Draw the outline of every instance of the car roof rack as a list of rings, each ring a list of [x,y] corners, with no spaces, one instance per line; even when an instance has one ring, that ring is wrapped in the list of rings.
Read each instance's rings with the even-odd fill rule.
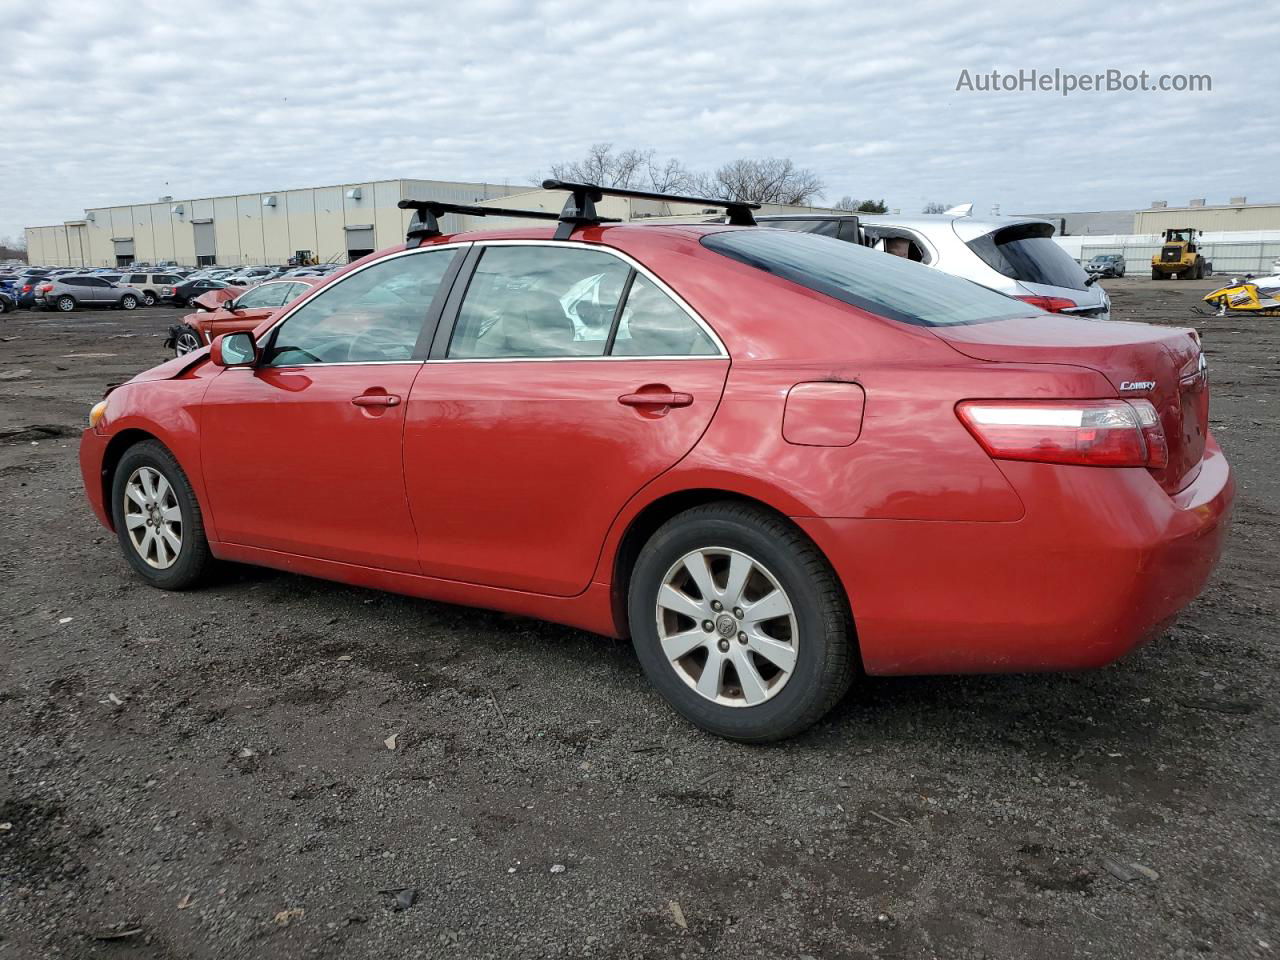
[[[548,178],[541,185],[548,190],[565,190],[571,193],[560,213],[449,203],[444,201],[401,199],[397,207],[416,211],[406,233],[406,248],[416,246],[424,239],[441,235],[438,217],[449,213],[559,221],[555,239],[567,240],[577,227],[622,222],[619,218],[605,217],[598,214],[595,204],[605,196],[615,196],[725,208],[728,215],[728,224],[740,226],[755,226],[756,222],[751,211],[760,209],[760,203],[695,197],[589,184]]]
[[[576,227],[618,221],[600,217],[595,210],[595,204],[605,196],[612,196],[719,207],[726,209],[729,224],[741,226],[755,226],[756,222],[751,211],[760,209],[760,204],[750,202],[707,198],[652,192],[620,187],[610,187],[556,179],[547,179],[542,182],[543,189],[569,191],[570,195],[559,217],[561,225],[557,230],[556,239],[567,239]]]
[[[560,214],[544,211],[524,210],[451,203],[439,201],[403,199],[396,205],[401,209],[413,209],[415,213],[406,233],[406,248],[417,246],[421,240],[441,235],[438,218],[449,213],[463,214],[482,217],[487,216],[510,217],[550,220],[560,220]]]

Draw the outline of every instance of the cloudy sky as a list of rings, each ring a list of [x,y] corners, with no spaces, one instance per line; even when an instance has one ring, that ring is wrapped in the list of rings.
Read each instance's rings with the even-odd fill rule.
[[[999,203],[1004,212],[1133,208],[1157,199],[1280,200],[1280,20],[1251,3],[1001,2],[862,3],[819,0],[684,2],[584,0],[428,2],[119,2],[99,0],[0,0],[0,116],[5,117],[0,149],[0,237],[19,234],[24,225],[58,223],[94,206],[398,177],[524,182],[554,161],[579,157],[593,141],[652,149],[703,170],[737,157],[787,156],[821,174],[827,197],[885,198],[890,207],[916,213],[927,201]],[[1055,70],[1077,73],[1209,74],[1212,92],[957,92],[961,72]]]

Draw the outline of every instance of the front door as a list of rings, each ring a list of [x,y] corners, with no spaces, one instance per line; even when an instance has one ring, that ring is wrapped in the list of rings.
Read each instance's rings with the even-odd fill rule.
[[[262,284],[247,291],[234,300],[229,300],[212,313],[208,319],[212,337],[231,332],[253,330],[283,304],[292,287],[292,283],[279,282]]]
[[[226,368],[213,381],[204,397],[201,424],[203,470],[218,537],[231,543],[385,569],[417,572],[417,542],[407,503],[402,466],[402,431],[411,387],[423,365],[414,355],[424,321],[456,250],[442,248],[392,256],[346,276],[298,308],[262,338],[260,363],[254,368]]]
[[[405,473],[424,575],[560,596],[576,595],[588,586],[609,527],[630,496],[686,454],[705,430],[718,404],[730,363],[722,348],[692,314],[628,262],[600,248],[578,244],[489,244],[484,248],[457,313],[450,338],[442,333],[411,394],[405,432]]]

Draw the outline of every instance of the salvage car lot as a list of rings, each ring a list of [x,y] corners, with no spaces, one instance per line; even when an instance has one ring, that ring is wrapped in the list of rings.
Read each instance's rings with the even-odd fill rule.
[[[1213,585],[1166,638],[1111,668],[1086,675],[866,680],[828,720],[800,739],[771,749],[742,747],[702,734],[672,715],[645,683],[629,646],[544,624],[242,568],[210,590],[166,595],[140,585],[83,504],[73,438],[103,387],[167,356],[160,343],[178,311],[11,314],[0,326],[0,459],[6,491],[1,537],[0,719],[10,733],[0,798],[0,955],[244,956],[493,955],[647,956],[686,953],[858,956],[1267,956],[1277,948],[1276,666],[1277,417],[1280,332],[1275,320],[1195,317],[1191,308],[1213,283],[1106,280],[1118,319],[1164,319],[1201,328],[1210,362],[1214,427],[1241,484],[1232,538]],[[393,890],[417,889],[409,909],[396,911]],[[139,930],[111,946],[93,936]]]

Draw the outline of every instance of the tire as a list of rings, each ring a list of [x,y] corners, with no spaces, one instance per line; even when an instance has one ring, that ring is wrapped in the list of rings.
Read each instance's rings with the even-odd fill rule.
[[[1163,278],[1162,272],[1157,269],[1153,267],[1151,271],[1151,280],[1159,280]]]
[[[120,546],[131,567],[150,585],[165,590],[182,590],[195,586],[207,576],[213,563],[204,530],[201,509],[185,473],[174,457],[158,440],[145,440],[127,449],[117,465],[111,484],[111,512]],[[158,496],[149,499],[164,513],[151,512],[137,497],[147,498],[147,478]],[[150,530],[153,519],[162,523],[167,531],[163,544]],[[175,506],[177,510],[177,528],[173,526]],[[155,479],[156,475],[163,479],[163,487]],[[178,540],[176,549],[172,546],[174,537]]]
[[[119,304],[120,308],[126,310],[133,310],[137,308],[139,304],[139,300],[135,295],[127,294],[120,299]]]
[[[646,675],[668,703],[690,722],[713,734],[747,743],[771,742],[796,735],[823,717],[848,690],[856,668],[852,622],[842,589],[828,563],[812,543],[787,521],[756,506],[720,501],[685,511],[665,523],[642,548],[632,573],[628,598],[628,614],[634,647]],[[692,598],[697,584],[689,573],[700,561],[724,607]],[[713,663],[733,666],[716,672],[715,700],[698,690]],[[787,608],[786,615],[751,622],[751,607],[767,601],[769,610]],[[746,590],[736,591],[729,580],[737,564],[751,564]],[[738,670],[744,661],[754,678],[748,684]],[[661,597],[684,596],[671,606],[659,605]],[[699,623],[680,608],[707,618]],[[667,651],[689,649],[672,659]]]
[[[149,291],[144,291],[142,301],[144,306],[149,307],[154,306],[158,300],[155,294]]]
[[[174,338],[174,347],[176,356],[182,356],[199,349],[202,345],[199,334],[188,328]]]
[[[70,312],[74,310],[76,306],[74,298],[68,295],[64,295],[57,298],[55,302],[55,308],[61,312]]]

